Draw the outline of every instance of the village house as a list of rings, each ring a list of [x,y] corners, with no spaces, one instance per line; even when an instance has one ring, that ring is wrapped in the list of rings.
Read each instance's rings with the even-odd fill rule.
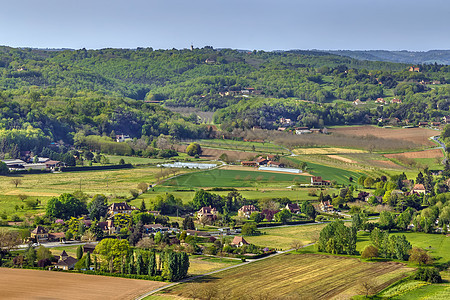
[[[409,69],[410,72],[420,72],[420,67],[415,66],[411,66]]]
[[[311,179],[311,185],[326,186],[327,186],[331,185],[331,181],[327,180],[323,180],[322,177],[318,176],[312,176]]]
[[[257,208],[253,205],[243,205],[238,211],[238,216],[241,217],[246,217],[248,219],[253,212],[259,212]]]
[[[60,256],[58,261],[55,266],[57,268],[65,270],[69,270],[74,268],[76,263],[78,262],[78,260],[68,255],[65,250],[64,250]]]
[[[125,135],[121,134],[123,135],[116,135],[116,142],[124,142],[128,140],[132,140],[131,139],[129,135]]]
[[[386,100],[385,102],[384,98],[377,98],[375,101],[375,103],[382,104],[386,104]]]
[[[206,207],[202,207],[197,213],[197,218],[200,219],[203,217],[207,217],[208,219],[213,220],[217,219],[218,215],[218,211],[210,206]]]
[[[393,98],[391,101],[391,103],[396,104],[394,103],[400,104],[403,102],[401,100],[397,98]]]
[[[426,190],[423,184],[415,184],[411,191],[411,193],[424,194],[426,194]]]
[[[290,203],[290,204],[288,203],[285,208],[289,210],[291,213],[295,214],[299,214],[301,212],[300,208],[297,203]]]
[[[288,127],[292,125],[293,123],[291,119],[282,117],[280,119],[280,124],[281,124],[286,127]]]
[[[38,243],[45,242],[49,241],[48,240],[48,231],[43,227],[39,225],[32,231],[31,232],[31,239]]]
[[[353,103],[353,105],[360,105],[364,103],[359,99],[357,99],[351,103]]]
[[[108,210],[108,214],[109,216],[113,216],[119,213],[127,214],[131,214],[131,213],[133,210],[133,208],[125,202],[121,202],[123,203],[113,203],[109,206]]]
[[[243,237],[239,236],[235,236],[233,240],[230,244],[232,246],[240,247],[244,245],[249,245],[249,244]]]
[[[319,209],[324,212],[334,212],[334,208],[330,201],[321,201],[319,204]]]
[[[88,253],[88,251],[91,255],[94,252],[96,245],[92,244],[87,244],[83,245],[83,251],[84,253]]]
[[[164,226],[160,224],[148,224],[150,225],[145,225],[143,226],[146,233],[147,234],[149,234],[159,232],[165,232],[169,231],[169,227]]]
[[[214,64],[217,62],[215,60],[211,58],[207,58],[205,61],[205,63],[210,64]]]

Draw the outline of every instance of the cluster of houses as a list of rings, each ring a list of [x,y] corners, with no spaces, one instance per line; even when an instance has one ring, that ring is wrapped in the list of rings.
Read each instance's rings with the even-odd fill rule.
[[[260,156],[255,159],[256,160],[250,161],[241,161],[241,166],[258,167],[265,166],[270,167],[283,168],[285,164],[278,162],[274,161],[276,156],[272,155],[267,155],[266,157]]]
[[[35,170],[42,170],[53,171],[60,167],[64,167],[66,163],[59,161],[51,160],[50,158],[40,157],[36,157],[38,158],[31,159],[27,161],[20,159],[5,159],[0,161],[5,163],[10,171]]]
[[[119,228],[116,227],[114,223],[114,216],[118,214],[130,214],[138,208],[131,206],[125,202],[122,203],[112,203],[108,208],[107,214],[108,218],[106,221],[98,222],[97,225],[102,230],[105,235],[112,235],[116,233]],[[56,232],[50,233],[45,227],[41,226],[37,226],[31,233],[30,241],[37,243],[56,242],[61,242],[65,240],[65,232]],[[147,234],[158,232],[166,232],[177,231],[178,229],[166,227],[159,224],[152,224],[143,226]],[[82,221],[87,229],[92,225],[92,222],[86,215]],[[161,213],[158,211],[148,211],[146,212],[155,216]],[[62,219],[58,219],[54,222],[61,225],[64,225],[64,221]]]
[[[200,218],[206,217],[210,219],[212,221],[216,220],[218,217],[218,210],[210,206],[207,207],[202,207],[197,213],[197,219],[202,219]],[[252,214],[256,212],[261,212],[253,205],[243,205],[238,211],[238,217],[249,219]],[[289,203],[283,208],[281,209],[288,209],[291,213],[295,214],[299,214],[301,212],[300,208],[297,203]]]
[[[258,90],[254,88],[244,88],[244,89],[237,91],[232,91],[228,90],[220,92],[219,91],[219,95],[222,97],[227,96],[237,96],[241,95],[244,96],[255,95],[259,95],[263,94],[262,90]],[[224,88],[229,88],[227,87],[226,87]]]
[[[276,129],[279,131],[284,131],[293,132],[298,135],[305,134],[312,134],[310,133],[317,134],[327,134],[328,132],[327,128],[323,128],[321,129],[317,128],[303,127],[294,127],[295,123],[291,119],[287,118],[281,117],[278,123],[274,121],[274,125],[275,125],[279,124],[280,126]],[[290,128],[289,130],[287,129]]]
[[[389,101],[388,101],[383,98],[378,98],[374,101],[377,105],[378,104],[384,105],[389,103],[390,102],[392,104],[398,104],[402,103],[402,100],[397,98],[394,98]],[[356,99],[356,100],[352,102],[352,104],[357,106],[360,105],[365,104],[369,101],[364,101],[364,102],[359,99]]]

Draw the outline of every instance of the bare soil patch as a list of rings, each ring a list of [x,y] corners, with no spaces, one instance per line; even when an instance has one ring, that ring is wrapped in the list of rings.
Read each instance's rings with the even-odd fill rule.
[[[92,299],[133,299],[149,291],[160,287],[167,284],[163,282],[159,282],[102,276],[36,270],[18,269],[0,268],[0,298],[5,299],[79,299],[83,300]]]
[[[396,158],[400,156],[401,156],[414,159],[415,158],[442,158],[443,154],[441,150],[439,149],[430,149],[432,150],[417,151],[411,152],[407,152],[391,154],[385,154],[384,156],[388,158]]]
[[[338,160],[348,163],[352,163],[356,164],[357,162],[351,159],[347,158],[337,155],[327,155],[328,157]]]
[[[384,168],[400,169],[404,168],[402,166],[398,165],[395,163],[391,161],[387,160],[373,160],[373,165]]]
[[[335,133],[343,135],[360,136],[374,136],[379,138],[390,139],[394,139],[408,141],[412,143],[421,145],[426,146],[430,146],[435,145],[429,138],[440,133],[437,131],[425,128],[404,128],[400,129],[384,128],[371,126],[365,125],[367,126],[359,126],[345,127],[335,128],[329,129],[329,132]]]

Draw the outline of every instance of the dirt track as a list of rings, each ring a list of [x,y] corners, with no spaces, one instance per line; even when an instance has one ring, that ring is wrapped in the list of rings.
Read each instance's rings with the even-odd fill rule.
[[[0,299],[80,299],[84,300],[93,299],[134,299],[148,291],[165,285],[168,283],[151,281],[92,275],[77,274],[61,272],[18,269],[0,268]]]

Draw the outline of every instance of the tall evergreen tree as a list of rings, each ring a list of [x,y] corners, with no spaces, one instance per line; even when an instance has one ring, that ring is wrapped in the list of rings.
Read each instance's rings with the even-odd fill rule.
[[[152,250],[149,256],[148,265],[148,275],[151,276],[155,276],[156,274],[157,265],[156,262],[156,253],[153,251]]]
[[[143,258],[141,253],[139,253],[137,254],[136,265],[136,271],[137,275],[143,275],[144,271],[144,263]]]

